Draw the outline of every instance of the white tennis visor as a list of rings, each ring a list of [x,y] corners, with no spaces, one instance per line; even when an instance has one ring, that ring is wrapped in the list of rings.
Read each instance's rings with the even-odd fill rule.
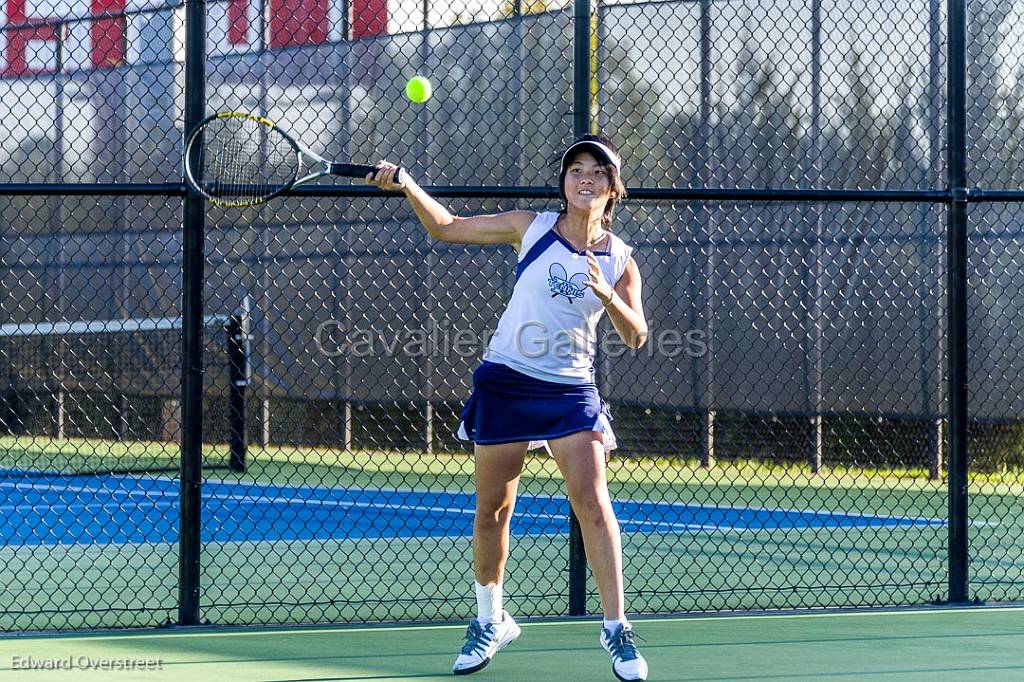
[[[578,151],[587,151],[594,155],[598,160],[601,160],[614,166],[621,176],[621,162],[618,155],[605,145],[595,141],[584,140],[576,142],[569,146],[563,154],[561,161],[561,170],[565,170],[567,160]]]

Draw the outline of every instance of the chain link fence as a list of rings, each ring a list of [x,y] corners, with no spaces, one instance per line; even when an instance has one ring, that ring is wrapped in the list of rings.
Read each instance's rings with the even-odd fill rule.
[[[516,280],[513,249],[432,242],[405,201],[338,178],[250,209],[203,208],[198,226],[181,180],[181,149],[191,106],[255,112],[278,122],[325,158],[397,161],[458,215],[514,209],[558,210],[557,155],[584,127],[607,132],[621,147],[630,199],[617,213],[613,230],[635,249],[651,336],[644,348],[628,352],[605,320],[600,329],[597,377],[621,446],[608,457],[609,484],[623,531],[627,610],[636,613],[901,605],[966,600],[1020,601],[1024,477],[1022,235],[1020,1],[972,3],[962,36],[945,2],[791,1],[410,3],[381,0],[231,0],[193,4],[12,0],[4,17],[0,108],[5,154],[0,169],[0,506],[0,628],[7,631],[186,624],[306,623],[462,619],[474,609],[470,546],[474,502],[472,449],[454,436],[474,369]],[[552,459],[534,450],[522,477],[505,588],[511,611],[524,617],[599,611],[594,582],[573,583],[566,495]],[[948,246],[960,223],[948,152],[966,119],[967,251],[962,263]],[[958,569],[960,507],[964,470],[970,497],[968,573]],[[957,112],[951,63],[958,46],[966,48],[967,103]],[[429,76],[436,94],[422,105],[402,97],[404,82],[415,73]],[[202,311],[189,304],[190,252],[202,263]],[[958,411],[956,352],[967,348],[966,419]],[[968,299],[964,310],[948,284],[965,265]],[[206,53],[204,83],[197,89],[186,55]],[[193,456],[201,456],[202,487],[191,486]],[[199,357],[187,355],[188,333],[199,333]],[[966,338],[949,333],[963,314]]]

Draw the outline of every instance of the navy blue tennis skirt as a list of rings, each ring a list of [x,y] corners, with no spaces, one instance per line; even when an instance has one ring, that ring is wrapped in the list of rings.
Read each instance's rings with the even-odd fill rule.
[[[531,448],[543,446],[544,441],[588,430],[600,432],[604,435],[605,448],[609,450],[616,446],[610,423],[611,417],[594,384],[565,384],[536,379],[502,364],[485,361],[473,372],[473,390],[464,407],[458,437],[484,445],[528,441]]]

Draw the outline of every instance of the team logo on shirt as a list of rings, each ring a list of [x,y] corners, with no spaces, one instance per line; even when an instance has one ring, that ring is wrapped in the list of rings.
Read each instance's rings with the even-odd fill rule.
[[[552,298],[560,295],[565,296],[570,303],[575,299],[583,299],[586,289],[584,284],[588,279],[587,273],[577,273],[569,277],[565,268],[559,263],[553,263],[549,268],[549,277],[548,282]]]

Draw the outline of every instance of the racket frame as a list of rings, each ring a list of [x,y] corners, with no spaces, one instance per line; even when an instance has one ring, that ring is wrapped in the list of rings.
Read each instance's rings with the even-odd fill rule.
[[[313,152],[299,142],[286,131],[268,118],[247,112],[230,111],[216,113],[202,120],[191,133],[185,145],[183,157],[186,183],[196,192],[215,205],[227,207],[242,207],[258,205],[280,196],[296,186],[314,181],[329,175],[352,178],[364,178],[369,174],[380,170],[374,166],[332,162]],[[250,198],[242,200],[222,198],[208,192],[202,185],[193,172],[192,156],[202,151],[198,145],[209,123],[226,118],[239,118],[251,120],[283,137],[295,153],[298,161],[294,178],[266,196],[254,199]],[[312,166],[318,169],[301,177],[297,175],[302,166]],[[394,182],[401,184],[403,169],[399,168],[395,171]],[[313,163],[305,163],[304,156],[309,158]]]

